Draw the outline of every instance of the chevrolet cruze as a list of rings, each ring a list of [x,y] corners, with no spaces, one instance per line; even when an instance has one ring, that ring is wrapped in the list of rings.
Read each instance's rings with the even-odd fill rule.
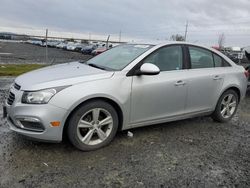
[[[208,48],[193,44],[173,42],[161,44],[127,44],[118,46],[85,62],[73,62],[51,66],[30,72],[17,77],[10,88],[4,108],[4,113],[11,130],[31,138],[53,142],[61,142],[63,135],[67,135],[71,143],[79,149],[85,151],[97,149],[110,143],[118,131],[143,126],[156,124],[199,116],[210,115],[215,121],[224,122],[229,121],[235,114],[239,103],[245,96],[248,74],[243,67],[237,65],[218,51]]]

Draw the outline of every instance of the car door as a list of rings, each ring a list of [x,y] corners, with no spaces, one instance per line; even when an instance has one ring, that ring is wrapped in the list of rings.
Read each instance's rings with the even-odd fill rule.
[[[130,116],[131,124],[134,124],[151,120],[158,120],[182,114],[184,111],[186,99],[187,89],[185,74],[186,70],[183,69],[183,51],[181,45],[172,45],[163,47],[157,50],[145,58],[142,63],[150,63],[154,64],[159,67],[160,71],[159,75],[149,75],[133,76],[132,82],[131,103],[131,114]]]
[[[190,68],[186,75],[187,77],[188,92],[187,96],[187,100],[186,113],[200,112],[204,111],[208,111],[212,110],[215,105],[216,104],[220,94],[224,78],[223,71],[220,69],[215,68],[214,58],[212,52],[206,49],[194,46],[187,46],[190,57],[189,59],[190,61]]]

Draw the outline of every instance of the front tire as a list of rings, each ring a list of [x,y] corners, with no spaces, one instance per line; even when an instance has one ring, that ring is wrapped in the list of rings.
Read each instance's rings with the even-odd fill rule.
[[[236,113],[239,101],[239,97],[237,93],[233,90],[230,89],[230,90],[225,91],[221,96],[218,101],[216,108],[212,115],[213,120],[217,121],[218,122],[227,122],[230,120],[231,120],[235,113]]]
[[[67,131],[70,142],[77,148],[83,151],[89,151],[98,149],[107,145],[112,141],[117,131],[118,127],[118,116],[116,111],[113,106],[106,102],[101,100],[94,100],[96,101],[91,101],[84,104],[73,113],[69,121],[69,125]]]

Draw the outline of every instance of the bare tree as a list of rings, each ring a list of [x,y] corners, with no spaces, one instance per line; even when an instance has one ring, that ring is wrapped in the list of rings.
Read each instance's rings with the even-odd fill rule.
[[[219,49],[222,49],[224,47],[225,43],[225,37],[224,33],[223,33],[219,35],[218,41]]]
[[[174,34],[176,35],[172,35],[170,38],[170,40],[177,41],[185,41],[185,37],[179,34]]]

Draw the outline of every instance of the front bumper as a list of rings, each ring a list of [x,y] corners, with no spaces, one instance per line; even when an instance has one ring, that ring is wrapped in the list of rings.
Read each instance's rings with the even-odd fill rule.
[[[68,111],[64,109],[50,104],[36,105],[25,104],[21,103],[21,99],[22,91],[16,91],[12,89],[11,93],[15,93],[16,98],[12,105],[5,103],[7,114],[7,122],[11,130],[12,130],[20,134],[34,139],[41,140],[48,142],[59,142],[62,140],[63,128],[67,117]],[[53,127],[49,122],[58,121],[60,122],[60,126]],[[25,124],[19,123],[21,122],[26,122]],[[37,126],[40,128],[33,128]]]

